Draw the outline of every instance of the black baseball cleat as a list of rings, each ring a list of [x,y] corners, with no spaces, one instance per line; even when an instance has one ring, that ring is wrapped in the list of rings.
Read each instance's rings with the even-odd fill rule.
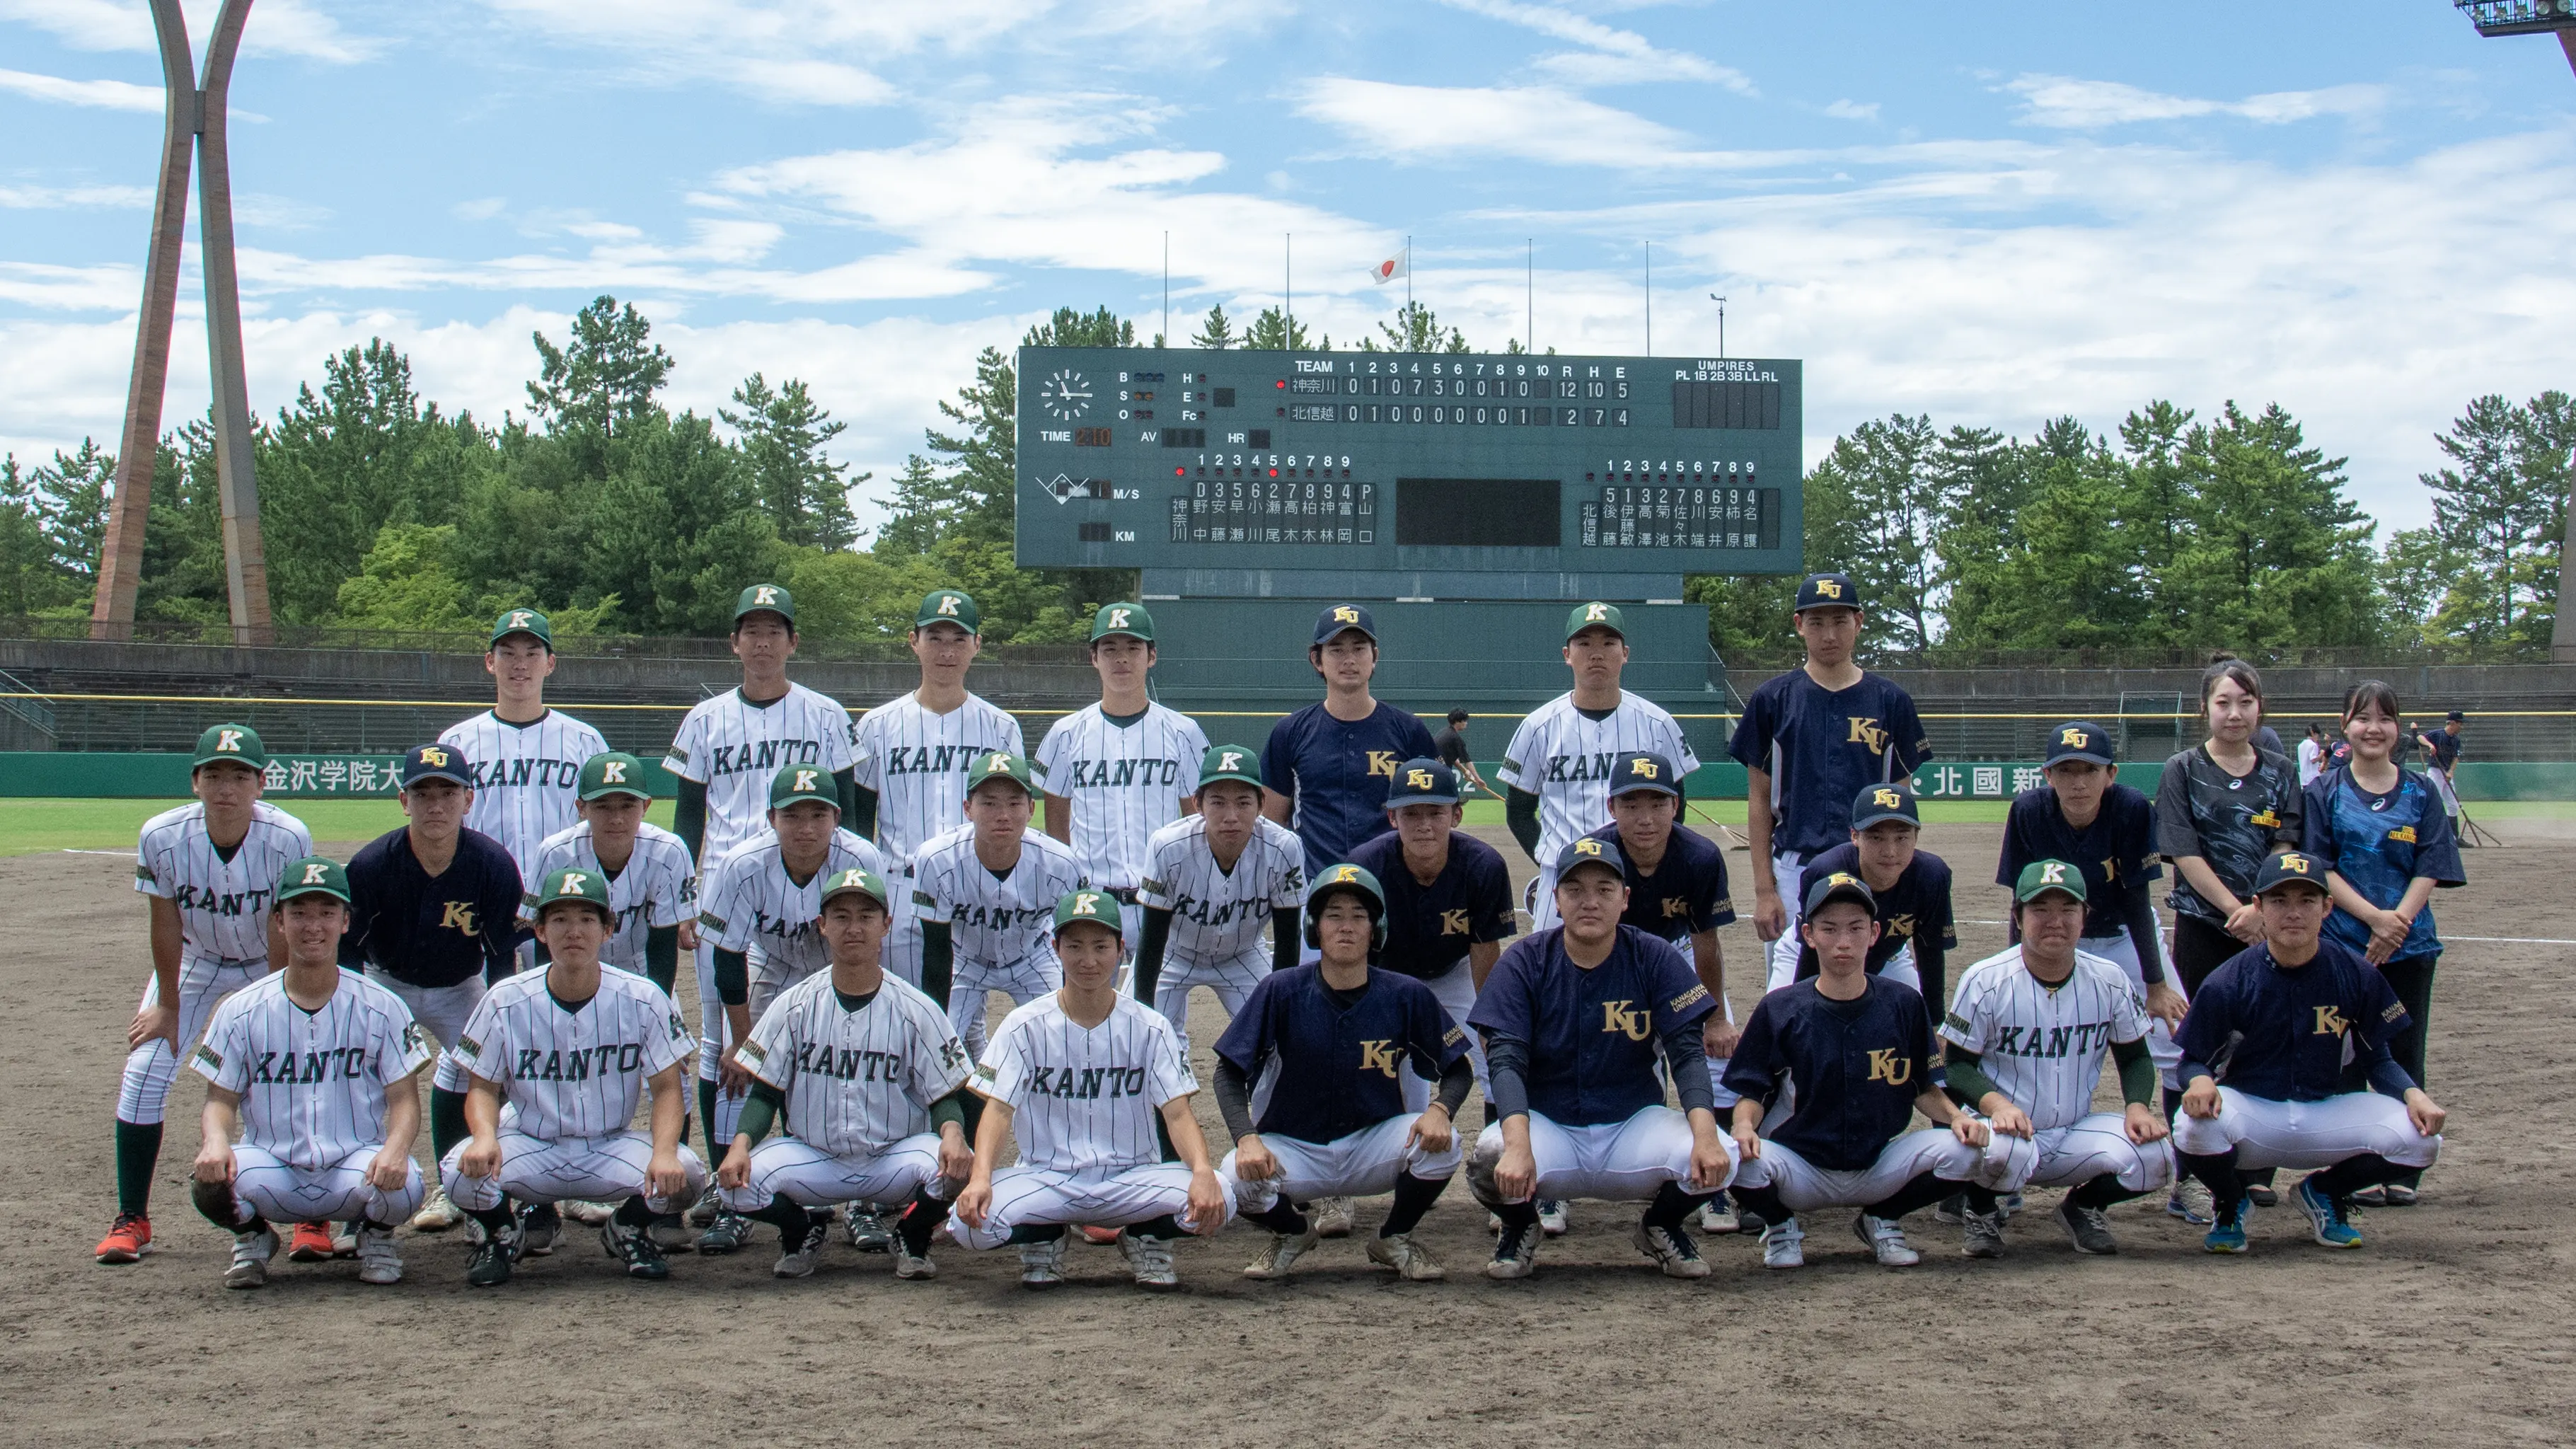
[[[662,1251],[649,1234],[638,1228],[619,1223],[613,1219],[601,1228],[603,1246],[610,1255],[624,1262],[629,1277],[656,1280],[667,1278],[669,1269]]]
[[[467,1280],[470,1286],[481,1287],[497,1286],[509,1281],[515,1261],[519,1258],[522,1239],[519,1230],[514,1225],[504,1231],[491,1234],[474,1246],[468,1262]]]

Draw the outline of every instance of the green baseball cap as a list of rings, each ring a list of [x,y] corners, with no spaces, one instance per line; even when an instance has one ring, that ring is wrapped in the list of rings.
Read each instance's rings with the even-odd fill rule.
[[[626,795],[648,801],[654,797],[646,782],[645,766],[633,755],[619,750],[592,755],[582,766],[577,785],[577,798],[582,801],[594,801],[610,795]]]
[[[962,591],[941,588],[925,595],[917,608],[913,628],[917,630],[939,622],[960,625],[969,635],[980,634],[980,615],[974,600]]]
[[[1568,615],[1565,639],[1570,640],[1588,628],[1605,628],[1624,640],[1624,623],[1621,611],[1616,605],[1595,601],[1576,606]]]
[[[1030,761],[1005,751],[995,751],[971,756],[966,773],[966,795],[970,797],[980,785],[994,778],[1006,778],[1016,783],[1033,797],[1036,793]]]
[[[540,921],[549,905],[572,900],[592,906],[613,926],[616,918],[609,896],[609,880],[605,872],[597,868],[576,866],[557,869],[544,876],[536,904],[536,913]]]
[[[1203,757],[1198,779],[1200,787],[1221,780],[1231,780],[1261,788],[1265,785],[1261,775],[1258,751],[1239,745],[1218,745],[1208,749]]]
[[[2053,891],[2066,894],[2079,903],[2087,902],[2087,890],[2083,876],[2075,865],[2062,861],[2051,859],[2032,862],[2020,872],[2013,890],[2016,903],[2028,903],[2040,895]]]
[[[1114,933],[1123,931],[1121,904],[1109,891],[1098,889],[1079,889],[1062,895],[1054,914],[1052,932],[1058,936],[1073,923],[1088,923],[1104,927]]]
[[[1149,643],[1155,642],[1154,625],[1150,612],[1140,603],[1121,602],[1103,605],[1096,613],[1089,635],[1090,643],[1115,635],[1123,635]]]
[[[781,767],[774,775],[769,794],[769,808],[775,810],[806,800],[818,801],[839,810],[841,802],[837,784],[832,773],[819,764],[794,764]]]
[[[512,634],[525,634],[532,637],[552,651],[550,622],[545,614],[532,609],[512,609],[500,615],[493,626],[489,642],[493,647]]]
[[[818,902],[818,907],[841,895],[850,894],[861,894],[873,899],[881,906],[889,909],[889,890],[884,880],[870,871],[853,867],[829,877],[824,884]]]
[[[191,770],[221,760],[244,765],[255,770],[264,770],[268,762],[268,756],[260,736],[250,726],[234,723],[212,725],[203,731],[198,739]]]
[[[277,905],[302,895],[321,894],[334,898],[346,905],[353,901],[344,867],[325,857],[303,857],[290,863],[282,873],[275,894]]]
[[[757,612],[777,613],[792,630],[796,622],[795,606],[792,594],[784,586],[762,583],[746,587],[738,597],[734,620],[737,627],[745,616]]]

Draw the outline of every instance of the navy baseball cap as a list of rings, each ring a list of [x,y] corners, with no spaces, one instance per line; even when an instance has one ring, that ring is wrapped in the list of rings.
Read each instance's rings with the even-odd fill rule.
[[[416,746],[405,754],[401,774],[401,788],[407,790],[425,780],[444,779],[470,790],[475,786],[470,764],[462,754],[451,746],[433,743]]]
[[[1844,607],[1858,610],[1862,607],[1859,590],[1849,576],[1838,571],[1808,575],[1801,581],[1793,613],[1820,607]]]
[[[1373,643],[1377,642],[1372,615],[1366,607],[1350,604],[1337,604],[1324,609],[1318,616],[1313,644],[1319,646],[1346,631],[1359,631]]]
[[[2464,722],[2467,718],[2463,712],[2458,710],[2451,710],[2446,713],[2445,718],[2446,722]]]
[[[1456,775],[1448,766],[1434,759],[1416,757],[1397,766],[1385,805],[1391,810],[1414,804],[1458,804],[1460,797]]]
[[[1897,820],[1920,826],[1920,820],[1916,796],[1907,785],[1890,783],[1865,786],[1855,797],[1852,808],[1852,830],[1860,831],[1880,822]]]
[[[2328,893],[2325,868],[2312,856],[2302,852],[2292,851],[2273,854],[2259,867],[2254,884],[2254,893],[2259,897],[2288,886],[2304,886],[2323,894]]]
[[[2065,723],[2054,730],[2048,744],[2044,763],[2051,766],[2068,761],[2086,761],[2105,766],[2116,765],[2107,734],[2099,725],[2083,721]]]
[[[1641,791],[1661,793],[1679,799],[1683,795],[1682,782],[1670,761],[1660,754],[1651,752],[1634,752],[1619,757],[1611,772],[1608,794],[1613,799],[1625,794]]]
[[[1570,842],[1560,853],[1556,861],[1556,877],[1562,882],[1574,869],[1591,865],[1603,866],[1625,879],[1625,859],[1615,843],[1607,842],[1585,835]]]
[[[1876,904],[1874,895],[1864,881],[1850,873],[1837,871],[1820,878],[1808,892],[1802,905],[1801,918],[1811,918],[1826,905],[1839,901],[1857,903],[1875,915]]]

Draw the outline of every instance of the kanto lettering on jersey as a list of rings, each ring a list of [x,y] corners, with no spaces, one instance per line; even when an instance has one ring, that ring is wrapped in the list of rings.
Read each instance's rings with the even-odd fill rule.
[[[1050,902],[1040,906],[1024,908],[1004,904],[963,903],[953,918],[952,925],[961,928],[986,928],[1006,933],[1025,929],[1042,920],[1051,920],[1056,904]],[[916,901],[923,898],[916,892]]]
[[[628,1075],[639,1070],[643,1047],[640,1043],[608,1044],[564,1050],[521,1048],[512,1075],[515,1080],[531,1081],[579,1082],[616,1073]]]
[[[906,1057],[898,1053],[833,1046],[827,1043],[804,1043],[798,1048],[797,1071],[843,1081],[899,1083],[905,1080]]]
[[[964,771],[973,757],[987,752],[983,747],[958,744],[916,746],[891,746],[887,748],[884,772],[887,776],[910,774],[938,774]]]
[[[1122,759],[1093,761],[1075,760],[1068,763],[1068,788],[1119,788],[1128,787],[1170,790],[1179,788],[1180,762],[1167,759]]]
[[[370,1049],[362,1045],[336,1048],[321,1052],[263,1052],[248,1076],[252,1085],[308,1085],[334,1080],[358,1080],[366,1077]]]
[[[2061,1058],[2106,1047],[2110,1042],[2111,1022],[2051,1026],[1999,1025],[1997,1042],[1988,1050],[1990,1055],[2012,1055],[2036,1058]]]
[[[1195,896],[1181,890],[1171,896],[1174,917],[1210,928],[1227,926],[1239,919],[1270,912],[1270,898],[1267,894],[1240,900],[1221,900]],[[1301,870],[1290,872],[1284,888],[1290,890],[1300,889]]]
[[[535,786],[570,789],[578,784],[580,762],[562,760],[522,758],[471,764],[476,790],[499,788]]]
[[[1054,1067],[1036,1066],[1031,1069],[1030,1096],[1064,1099],[1140,1098],[1146,1092],[1147,1072],[1146,1067]]]
[[[711,748],[710,775],[719,776],[749,772],[772,773],[783,765],[820,763],[821,743],[813,740],[766,740],[738,745],[718,745]]]
[[[268,909],[273,887],[267,887],[241,892],[219,892],[184,883],[175,890],[173,901],[182,910],[196,910],[213,916],[230,917],[262,913]]]
[[[1549,758],[1546,780],[1551,783],[1565,783],[1608,779],[1612,774],[1616,753],[1596,753],[1583,755],[1556,755]]]

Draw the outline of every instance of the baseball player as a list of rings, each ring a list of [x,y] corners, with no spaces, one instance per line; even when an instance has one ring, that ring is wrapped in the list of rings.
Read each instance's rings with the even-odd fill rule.
[[[1502,1280],[1532,1274],[1539,1240],[1538,1197],[1649,1200],[1631,1240],[1670,1277],[1703,1278],[1710,1270],[1683,1224],[1735,1174],[1735,1150],[1717,1126],[1705,1063],[1702,1020],[1717,1008],[1680,953],[1660,939],[1619,922],[1629,902],[1617,846],[1578,836],[1552,865],[1560,926],[1535,933],[1505,951],[1477,1000],[1468,1024],[1484,1035],[1492,1094],[1502,1119],[1481,1132],[1469,1169],[1470,1190],[1502,1224],[1487,1275]],[[1683,1109],[1666,1107],[1659,1065],[1668,1068]]]
[[[616,926],[606,882],[593,872],[566,868],[547,877],[540,887],[538,930],[551,958],[545,970],[514,975],[489,991],[448,1054],[472,1075],[467,1110],[472,1136],[443,1155],[440,1170],[448,1195],[484,1226],[485,1236],[468,1262],[468,1285],[487,1288],[507,1281],[525,1242],[510,1200],[543,1206],[569,1197],[622,1201],[601,1232],[602,1247],[635,1278],[664,1279],[669,1269],[647,1226],[687,1205],[705,1185],[707,1169],[683,1141],[686,1110],[680,1065],[690,1056],[690,1035],[672,1000],[644,976],[601,968],[600,953]],[[650,1132],[630,1126],[647,1085],[651,1092]]]
[[[1870,888],[1880,932],[1869,951],[1865,969],[1910,987],[1922,996],[1936,1027],[1941,1005],[1947,998],[1946,953],[1957,946],[1951,869],[1943,859],[1919,848],[1920,826],[1918,800],[1908,783],[1866,785],[1851,803],[1851,839],[1810,859],[1800,874],[1801,899],[1822,878],[1838,873],[1858,876]],[[1783,971],[1775,952],[1769,990],[1819,974],[1814,952],[1802,946]]]
[[[2000,1192],[2017,1188],[2034,1156],[2030,1141],[1994,1134],[1983,1117],[1956,1106],[1932,1080],[1934,1040],[1919,997],[1910,988],[1865,971],[1868,948],[1879,932],[1870,892],[1857,876],[1835,874],[1822,881],[1803,904],[1801,934],[1820,959],[1820,975],[1770,993],[1753,1009],[1726,1069],[1725,1085],[1740,1097],[1733,1109],[1733,1136],[1743,1158],[1733,1192],[1740,1224],[1760,1227],[1765,1267],[1788,1270],[1805,1265],[1799,1214],[1836,1204],[1858,1207],[1853,1230],[1882,1267],[1914,1266],[1921,1256],[1906,1244],[1899,1219],[1973,1184]],[[1765,1131],[1763,1122],[1794,1077],[1794,1105]],[[1918,1110],[1934,1127],[1906,1130]]]
[[[1140,603],[1113,603],[1099,608],[1090,630],[1089,655],[1101,683],[1101,700],[1056,721],[1044,737],[1035,760],[1036,772],[1045,781],[1046,833],[1071,847],[1092,886],[1106,890],[1122,903],[1126,944],[1131,954],[1142,940],[1139,896],[1149,838],[1192,808],[1191,780],[1209,745],[1198,723],[1150,700],[1147,677],[1157,658],[1152,617]]]
[[[2384,976],[2353,950],[2320,933],[2332,909],[2324,863],[2301,851],[2269,857],[2255,882],[2267,936],[2211,975],[2184,1021],[2181,1042],[2187,1086],[2172,1127],[2179,1164],[2209,1188],[2215,1220],[2203,1243],[2211,1253],[2245,1252],[2247,1205],[2239,1170],[2275,1167],[2314,1169],[2293,1193],[2318,1244],[2338,1249],[2362,1245],[2347,1208],[2354,1193],[2433,1165],[2447,1114],[2390,1055],[2390,1041],[2410,1026],[2407,1010]],[[2347,1068],[2359,1068],[2371,1089],[2345,1091]]]
[[[1091,887],[1073,850],[1047,835],[1028,831],[1035,794],[1029,761],[1008,752],[996,751],[975,756],[967,771],[964,811],[968,824],[933,838],[916,859],[913,884],[914,906],[923,934],[924,979],[942,1001],[969,1053],[981,1054],[990,991],[1007,993],[1016,1008],[1061,986],[1048,931],[1055,905],[1067,892]]]
[[[2427,758],[2426,777],[2443,803],[2445,813],[2456,822],[2460,810],[2455,780],[2462,747],[2461,736],[2465,721],[2464,711],[2452,710],[2446,713],[2444,726],[2439,730],[2418,735],[2418,741]]]
[[[1054,911],[1053,930],[1064,986],[1013,1011],[998,1028],[969,1082],[986,1103],[977,1134],[971,1175],[947,1220],[952,1240],[977,1251],[1017,1244],[1025,1288],[1044,1289],[1059,1285],[1067,1225],[1080,1223],[1119,1227],[1117,1243],[1140,1287],[1177,1287],[1170,1240],[1184,1231],[1213,1235],[1233,1214],[1233,1203],[1213,1167],[1189,1100],[1198,1088],[1176,1034],[1161,1015],[1115,989],[1122,946],[1119,903],[1101,891],[1068,892]],[[1006,1169],[993,1166],[1007,1141],[1017,1143],[1018,1161]],[[1156,1128],[1159,1119],[1179,1161],[1165,1162]]]
[[[2147,1048],[2148,1017],[2134,987],[2118,965],[2078,949],[2085,909],[2083,874],[2065,861],[2041,861],[2026,867],[2016,884],[2012,914],[2021,942],[1968,968],[1938,1034],[1946,1041],[1947,1090],[1955,1100],[1986,1115],[1995,1133],[2029,1140],[2035,1150],[2026,1185],[2070,1188],[2055,1215],[2077,1251],[2093,1255],[2117,1252],[2104,1209],[2168,1185],[2174,1174],[2167,1125],[2156,1109],[2156,1077]],[[1965,1188],[1964,1247],[1968,1257],[1995,1257],[2002,1252],[2005,1217],[1991,1187],[1973,1181]],[[2125,1106],[2120,1113],[2094,1113],[2091,1105],[2106,1056],[2117,1062]]]
[[[1795,963],[1802,945],[1793,910],[1803,897],[1802,872],[1809,859],[1846,842],[1853,825],[1846,808],[1864,785],[1904,782],[1933,754],[1911,697],[1894,682],[1860,668],[1852,658],[1864,621],[1860,592],[1845,573],[1819,573],[1802,580],[1792,617],[1807,654],[1804,665],[1761,684],[1748,701],[1728,751],[1748,772],[1747,839],[1754,862],[1755,929],[1772,948],[1774,969]]]
[[[1140,895],[1145,920],[1135,973],[1135,997],[1160,1011],[1188,1047],[1187,1011],[1190,991],[1203,985],[1213,992],[1229,1018],[1237,1017],[1264,976],[1296,963],[1301,932],[1298,913],[1305,893],[1304,847],[1294,832],[1261,814],[1264,794],[1255,751],[1232,745],[1209,747],[1198,764],[1197,811],[1157,830],[1148,842]],[[1260,934],[1265,921],[1272,926],[1273,944],[1265,949]]]
[[[711,958],[727,1042],[746,1041],[755,1021],[792,986],[824,969],[830,959],[818,928],[823,881],[853,868],[885,877],[883,858],[869,842],[841,828],[838,786],[819,765],[788,765],[777,770],[770,781],[770,826],[734,844],[703,891],[699,919],[700,937]],[[750,1221],[719,1202],[695,1245],[701,1254],[728,1254],[748,1240]],[[750,1087],[751,1074],[730,1043],[720,1060],[722,1099],[735,1104]]]
[[[1243,1218],[1269,1228],[1272,1238],[1243,1275],[1258,1279],[1282,1278],[1321,1235],[1296,1204],[1314,1199],[1394,1192],[1393,1209],[1368,1247],[1368,1257],[1411,1281],[1445,1278],[1441,1264],[1409,1235],[1457,1171],[1463,1153],[1452,1121],[1474,1083],[1464,1033],[1423,982],[1370,968],[1370,955],[1384,943],[1387,910],[1375,876],[1354,864],[1335,865],[1318,881],[1304,908],[1305,932],[1320,953],[1317,966],[1291,968],[1264,979],[1216,1045],[1215,1095],[1235,1145],[1218,1169]],[[1439,1086],[1437,1098],[1421,1110],[1408,1109],[1397,1079],[1406,1070]]]
[[[779,770],[790,765],[818,767],[832,780],[843,817],[852,819],[855,789],[850,783],[855,734],[848,712],[838,702],[789,681],[786,670],[797,646],[796,606],[789,590],[775,584],[753,584],[739,594],[729,643],[742,668],[739,688],[700,702],[684,717],[664,764],[680,781],[673,828],[695,857],[703,889],[711,886],[727,853],[768,827],[771,787]],[[741,1096],[719,1091],[722,1058],[737,1024],[718,991],[714,955],[702,929],[695,955],[701,1031],[697,1092],[698,1114],[712,1158],[730,1142]],[[711,1222],[718,1206],[711,1198],[691,1209],[692,1220]]]
[[[1016,718],[966,689],[966,674],[980,647],[980,614],[972,598],[956,590],[936,590],[921,599],[909,637],[922,681],[915,690],[866,712],[853,732],[857,761],[851,828],[875,841],[894,872],[887,877],[897,892],[896,916],[886,953],[887,969],[917,985],[923,984],[923,937],[913,904],[913,867],[930,840],[957,827],[968,765],[975,757],[997,752],[1026,756],[1024,733]]]
[[[1663,708],[1620,688],[1628,653],[1622,613],[1616,605],[1594,602],[1576,607],[1569,616],[1563,655],[1574,676],[1574,688],[1528,715],[1514,733],[1497,776],[1506,787],[1506,813],[1512,834],[1541,870],[1530,896],[1534,931],[1554,925],[1553,864],[1572,840],[1611,823],[1611,775],[1620,756],[1637,752],[1660,754],[1686,780],[1700,763],[1679,726]]]
[[[110,1229],[93,1251],[100,1264],[133,1263],[153,1248],[148,1202],[163,1135],[165,1104],[181,1051],[196,1040],[216,1003],[285,963],[285,947],[272,930],[275,885],[287,864],[312,853],[309,833],[300,821],[260,799],[268,757],[259,736],[246,725],[218,724],[200,734],[189,777],[198,803],[159,813],[143,825],[138,842],[134,889],[147,897],[152,971],[126,1035],[130,1050],[121,1077],[114,1132],[118,1207]]]
[[[527,882],[538,882],[559,868],[597,869],[608,882],[618,926],[603,954],[604,964],[646,975],[667,993],[674,989],[679,951],[697,949],[698,880],[690,848],[675,834],[644,820],[652,799],[642,763],[630,753],[606,752],[589,757],[581,766],[577,791],[579,822],[547,838],[536,854]],[[535,891],[524,893],[521,919],[532,931],[535,919]]]
[[[1410,977],[1425,983],[1453,1021],[1464,1021],[1516,928],[1507,864],[1498,850],[1458,828],[1464,814],[1459,781],[1447,765],[1426,757],[1400,763],[1387,796],[1387,817],[1393,829],[1360,845],[1349,862],[1368,872],[1384,896],[1383,941],[1373,963],[1386,974]],[[1422,1111],[1428,1100],[1428,1084],[1402,1079],[1407,1111]],[[1467,1047],[1478,1081],[1484,1081],[1483,1052],[1471,1036]]]
[[[441,1047],[453,1048],[488,987],[516,971],[517,922],[523,892],[517,866],[501,843],[462,824],[472,806],[473,765],[453,747],[431,743],[413,748],[405,756],[398,799],[409,823],[363,846],[350,861],[351,924],[339,943],[339,960],[400,997],[415,1019]],[[432,1074],[429,1119],[433,1149],[442,1157],[468,1134],[465,1097],[470,1084],[462,1064],[445,1055]],[[433,1188],[411,1225],[431,1233],[455,1226],[463,1216],[441,1188]]]
[[[829,1214],[817,1221],[808,1210],[861,1201],[910,1201],[893,1246],[895,1276],[911,1280],[936,1276],[926,1248],[972,1166],[966,1130],[974,1099],[965,1087],[971,1061],[938,1004],[881,968],[881,951],[891,918],[886,880],[865,869],[848,869],[823,882],[818,933],[832,954],[832,967],[789,988],[761,1017],[737,1053],[754,1078],[736,1137],[715,1176],[729,1209],[779,1227],[785,1249],[772,1271],[779,1277],[809,1276],[828,1233]],[[782,1122],[787,1133],[768,1136]]]
[[[556,665],[547,616],[529,608],[503,612],[495,622],[484,662],[496,685],[497,706],[448,728],[437,741],[459,752],[472,765],[474,799],[464,825],[498,841],[508,850],[524,881],[536,882],[538,852],[551,836],[575,824],[578,778],[583,763],[610,748],[598,729],[546,706],[543,690]]]
[[[1435,754],[1430,733],[1415,716],[1375,699],[1369,688],[1381,653],[1370,610],[1354,604],[1336,604],[1321,611],[1307,658],[1326,686],[1324,700],[1293,713],[1275,725],[1262,752],[1261,775],[1268,791],[1263,808],[1269,819],[1292,828],[1305,846],[1305,867],[1310,880],[1328,865],[1348,860],[1361,842],[1385,830],[1385,791],[1399,761]]]
[[[411,1081],[432,1057],[426,1037],[399,998],[338,964],[337,943],[348,922],[349,889],[343,869],[328,859],[309,857],[288,864],[275,886],[279,929],[288,957],[283,966],[218,1005],[189,1063],[208,1083],[192,1192],[199,1211],[235,1238],[226,1287],[260,1288],[279,1245],[273,1224],[282,1222],[315,1232],[322,1251],[296,1255],[307,1261],[330,1257],[329,1223],[355,1220],[360,1281],[380,1285],[399,1282],[403,1267],[392,1229],[419,1208],[424,1186],[410,1149],[420,1123],[419,1096]]]
[[[1466,787],[1487,795],[1498,794],[1483,780],[1472,759],[1464,732],[1472,717],[1465,708],[1453,708],[1446,717],[1446,727],[1434,734],[1435,757],[1457,774]]]

